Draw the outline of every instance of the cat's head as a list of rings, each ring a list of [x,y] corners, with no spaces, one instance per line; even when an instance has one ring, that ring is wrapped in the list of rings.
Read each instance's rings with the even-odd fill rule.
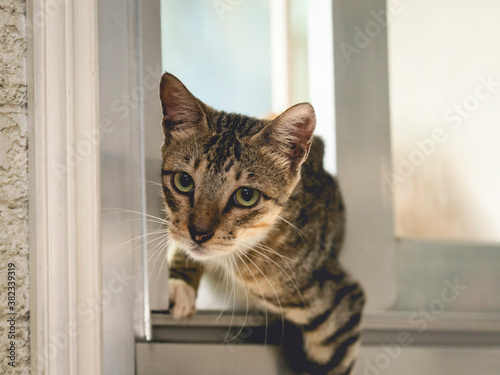
[[[163,129],[164,133],[162,179],[171,239],[192,258],[202,261],[231,253],[239,249],[244,251],[255,242],[263,240],[273,225],[300,178],[300,169],[309,152],[316,121],[312,105],[305,103],[293,106],[272,121],[215,110],[194,97],[180,81],[171,74],[164,73],[160,86],[160,96],[163,112]]]

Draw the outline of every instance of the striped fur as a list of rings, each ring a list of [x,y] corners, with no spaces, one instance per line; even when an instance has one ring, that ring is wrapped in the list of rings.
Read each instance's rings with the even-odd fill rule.
[[[196,289],[203,269],[214,264],[232,264],[226,268],[260,306],[283,316],[301,331],[304,356],[301,371],[310,374],[350,374],[360,342],[360,322],[365,299],[362,288],[344,269],[338,261],[344,230],[344,208],[337,181],[322,168],[323,144],[320,139],[312,136],[315,121],[313,109],[308,103],[295,106],[273,121],[260,119],[216,110],[199,101],[174,76],[164,73],[160,90],[164,116],[163,183],[170,235],[178,248],[172,264],[171,278],[183,280]],[[231,204],[231,194],[242,186],[249,186],[261,191],[261,199],[252,209],[238,208]],[[192,176],[195,186],[192,195],[179,194],[173,186],[172,177],[179,170]],[[190,236],[188,228],[193,225],[211,235],[205,243],[197,243]]]

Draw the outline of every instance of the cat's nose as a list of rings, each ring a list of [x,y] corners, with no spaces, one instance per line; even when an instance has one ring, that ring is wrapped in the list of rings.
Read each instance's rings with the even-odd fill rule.
[[[197,228],[193,225],[189,225],[188,228],[192,239],[199,244],[203,243],[211,239],[214,233],[213,229],[208,231],[201,230]]]

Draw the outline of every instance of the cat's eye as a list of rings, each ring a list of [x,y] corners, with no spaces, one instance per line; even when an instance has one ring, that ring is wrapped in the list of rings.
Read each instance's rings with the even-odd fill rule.
[[[176,172],[173,177],[173,184],[176,189],[181,193],[186,194],[190,193],[194,188],[194,182],[191,176],[188,174],[184,172]]]
[[[244,207],[248,208],[253,206],[257,203],[260,196],[260,192],[255,189],[247,187],[240,188],[234,193],[233,198],[235,204],[240,207]]]

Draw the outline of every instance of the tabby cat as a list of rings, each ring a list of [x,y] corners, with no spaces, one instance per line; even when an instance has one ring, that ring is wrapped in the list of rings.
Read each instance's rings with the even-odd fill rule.
[[[302,372],[312,374],[349,374],[354,364],[360,341],[360,320],[365,299],[362,288],[342,267],[338,259],[344,231],[344,208],[337,181],[323,169],[323,142],[313,135],[316,120],[313,108],[309,103],[296,104],[272,121],[216,110],[196,99],[174,75],[165,73],[161,79],[160,94],[163,111],[163,129],[164,133],[162,177],[169,234],[178,249],[172,263],[169,283],[172,314],[176,319],[194,314],[196,292],[203,268],[212,264],[232,264],[225,271],[234,273],[234,279],[242,283],[250,295],[268,310],[281,314],[301,331],[305,361]],[[194,260],[192,267],[187,266],[187,258]]]

